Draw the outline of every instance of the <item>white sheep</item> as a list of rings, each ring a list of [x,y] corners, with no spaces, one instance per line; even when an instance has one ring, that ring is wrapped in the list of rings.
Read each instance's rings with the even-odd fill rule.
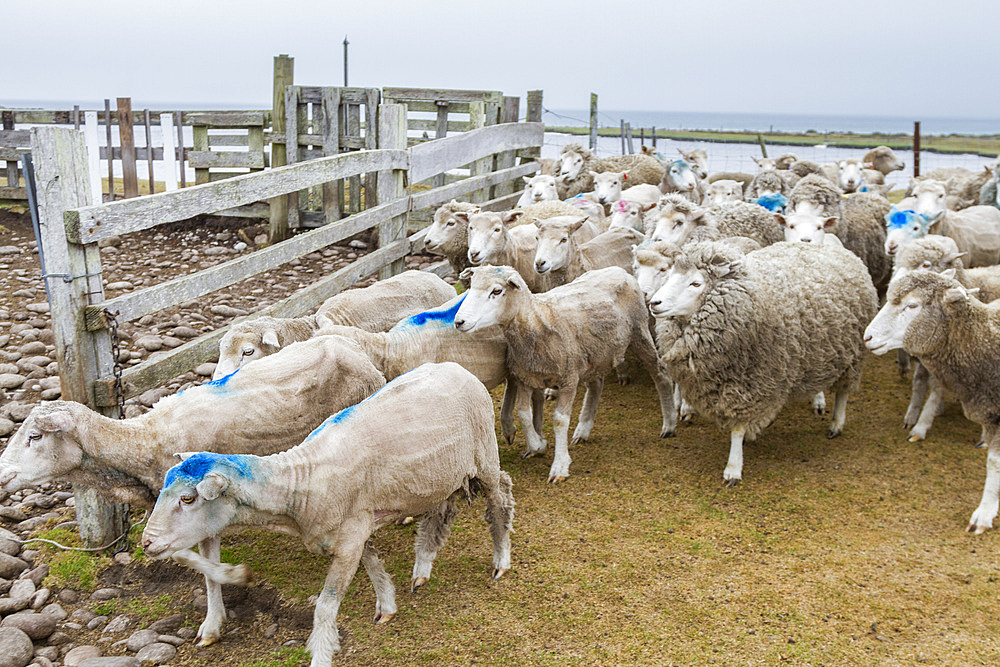
[[[190,547],[232,525],[270,525],[301,538],[308,551],[333,558],[315,608],[313,629],[308,644],[312,667],[329,667],[340,644],[335,618],[359,563],[366,568],[376,591],[375,622],[386,622],[397,612],[393,583],[368,540],[374,531],[400,517],[424,515],[417,532],[412,590],[428,580],[437,553],[448,537],[458,501],[485,495],[487,519],[493,543],[492,578],[499,579],[511,566],[509,538],[515,510],[510,478],[500,467],[491,396],[477,379],[456,363],[427,364],[392,381],[370,398],[333,415],[294,449],[272,456],[225,456],[204,452],[180,456],[185,460],[167,472],[162,491],[142,536],[146,555],[158,559]]]
[[[1000,208],[1000,177],[1000,160],[990,165],[990,176],[986,183],[981,187],[978,203],[981,205],[991,206]]]
[[[720,427],[730,431],[730,453],[723,477],[727,486],[736,485],[742,478],[744,437],[753,439],[774,420],[789,399],[832,389],[836,397],[828,438],[839,436],[844,426],[848,394],[858,387],[863,356],[862,333],[878,306],[876,293],[863,263],[852,253],[831,245],[779,243],[745,254],[728,242],[706,242],[690,245],[675,259],[668,278],[650,302],[650,311],[657,319],[657,345],[662,363],[698,413],[714,418]]]
[[[383,377],[358,347],[341,339],[327,336],[293,344],[278,354],[252,364],[220,380],[197,386],[158,401],[150,412],[122,421],[110,419],[76,402],[58,401],[39,404],[31,413],[0,456],[0,487],[7,492],[56,480],[91,487],[115,501],[151,509],[177,450],[213,450],[224,454],[247,453],[270,454],[292,447],[334,411],[352,405],[372,394],[385,383]],[[219,539],[208,533],[199,549],[201,555],[180,551],[177,560],[206,574],[208,611],[196,638],[202,647],[218,641],[225,615],[219,583],[245,583],[248,570],[219,565]]]
[[[682,155],[683,160],[687,162],[692,168],[699,179],[703,180],[708,177],[708,173],[707,152],[703,149],[699,148],[688,151],[678,148],[678,152]]]
[[[453,200],[438,208],[435,212],[433,221],[427,229],[424,239],[424,246],[427,251],[433,254],[442,255],[446,258],[454,271],[459,272],[470,265],[467,256],[468,249],[467,230],[467,217],[465,222],[459,222],[456,217],[456,213],[465,213],[466,216],[479,212],[479,207],[470,203]]]
[[[532,177],[526,176],[522,177],[525,184],[525,189],[520,198],[517,204],[517,208],[525,208],[537,202],[559,199],[557,191],[556,180],[553,175],[539,174]]]
[[[943,183],[930,179],[917,182],[913,190],[916,201],[913,211],[928,220],[927,233],[940,234],[954,239],[960,251],[967,254],[964,263],[969,267],[985,266],[1000,263],[1000,211],[996,207],[977,205],[957,211],[948,210],[945,205],[946,189]]]
[[[644,204],[656,203],[661,195],[659,187],[651,184],[639,184],[623,189],[623,185],[627,180],[627,172],[605,172],[601,173],[590,172],[594,182],[593,197],[598,203],[608,207],[615,202],[622,200]]]
[[[701,208],[676,195],[667,195],[662,198],[659,209],[647,218],[646,239],[655,241],[660,240],[683,246],[696,236],[701,240],[711,240],[704,235],[705,228],[714,228],[720,238],[743,236],[753,239],[762,247],[783,240],[783,232],[771,213],[759,205],[742,202],[728,202],[711,209]]]
[[[872,185],[884,185],[884,176],[881,171],[865,168],[865,163],[860,159],[840,160],[836,165],[837,169],[837,185],[846,193],[851,193],[859,190],[863,184]]]
[[[622,363],[626,352],[631,350],[653,378],[659,395],[662,420],[661,437],[672,436],[676,423],[670,379],[660,371],[648,326],[648,316],[636,280],[618,266],[587,272],[574,281],[543,294],[533,295],[520,275],[510,266],[490,267],[471,268],[467,273],[470,289],[455,318],[455,326],[459,331],[470,332],[497,325],[508,342],[508,368],[518,382],[518,414],[528,441],[526,456],[541,454],[547,446],[533,426],[528,390],[559,389],[554,413],[555,455],[547,481],[557,483],[568,478],[570,464],[568,431],[572,406],[579,384],[587,387],[579,420],[573,435],[573,443],[587,440],[591,433],[605,374]]]
[[[213,379],[219,379],[234,372],[244,364],[267,356],[292,343],[309,339],[325,324],[357,327],[367,331],[386,331],[402,319],[440,305],[455,296],[455,288],[431,272],[410,270],[363,288],[346,290],[326,300],[313,315],[296,318],[277,318],[265,316],[234,323],[219,342],[219,361],[213,374]]]
[[[882,145],[868,151],[863,157],[862,161],[865,167],[879,171],[884,176],[888,176],[892,171],[905,169],[905,162],[898,158],[892,149],[888,146]]]
[[[702,198],[701,183],[691,165],[684,160],[674,160],[667,165],[659,185],[660,190],[662,194],[678,193],[696,203],[700,203]]]
[[[509,225],[527,224],[554,217],[570,215],[587,215],[592,223],[579,231],[579,236],[581,243],[606,230],[605,211],[603,206],[589,199],[580,196],[566,201],[548,200],[535,203],[525,209],[522,217],[514,219]]]
[[[705,187],[705,193],[703,198],[702,205],[706,207],[714,207],[730,201],[743,201],[743,184],[737,181],[726,179],[722,179],[709,184]]]
[[[514,215],[521,213],[516,210],[505,214],[490,212],[481,212],[468,217],[466,221],[468,230],[469,248],[468,254],[470,263],[475,266],[492,264],[515,266],[522,275],[532,292],[544,292],[551,288],[551,277],[538,274],[534,268],[534,257],[537,246],[537,227],[533,224],[510,227]]]
[[[658,202],[644,204],[640,204],[620,199],[612,205],[608,228],[611,229],[618,227],[633,229],[637,231],[643,232],[645,228],[645,216],[656,208]]]
[[[565,199],[593,190],[593,181],[590,171],[600,172],[609,171],[629,171],[631,181],[636,184],[645,183],[658,184],[663,174],[663,168],[655,158],[645,155],[628,155],[599,158],[591,151],[574,142],[564,146],[561,152],[559,177],[556,181],[560,191],[560,198]]]
[[[571,282],[587,271],[613,266],[629,269],[632,262],[632,247],[643,241],[643,234],[630,228],[616,227],[583,244],[578,244],[573,235],[586,220],[583,216],[565,216],[539,221],[535,259],[535,271],[542,275],[551,275],[553,287]]]

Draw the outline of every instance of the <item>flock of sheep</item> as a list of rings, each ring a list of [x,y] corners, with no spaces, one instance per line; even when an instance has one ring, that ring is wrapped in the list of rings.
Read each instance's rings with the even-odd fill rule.
[[[458,501],[483,495],[493,547],[492,577],[508,571],[514,504],[510,477],[500,468],[491,389],[504,382],[500,434],[512,444],[519,419],[528,457],[546,453],[542,422],[544,400],[554,399],[554,454],[548,481],[563,482],[570,474],[569,446],[592,435],[605,376],[613,369],[625,383],[628,352],[653,377],[662,418],[660,437],[673,436],[679,422],[699,413],[731,434],[724,484],[737,484],[743,475],[743,442],[757,438],[791,399],[806,398],[821,415],[832,391],[831,438],[842,434],[848,396],[858,388],[865,351],[904,350],[916,359],[912,402],[904,419],[913,439],[924,438],[948,393],[961,401],[967,416],[981,425],[989,451],[985,492],[968,528],[978,533],[991,527],[1000,502],[1000,383],[996,375],[1000,309],[987,303],[1000,295],[1000,166],[982,175],[953,170],[912,182],[903,204],[889,205],[883,175],[904,167],[886,146],[835,165],[818,165],[791,157],[758,160],[759,174],[708,173],[702,149],[668,162],[647,154],[601,159],[574,143],[527,182],[518,209],[496,213],[454,200],[438,209],[425,238],[426,250],[446,257],[467,289],[462,294],[432,273],[413,271],[335,296],[311,316],[289,319],[262,317],[235,324],[222,340],[214,381],[163,399],[144,415],[117,422],[73,402],[44,402],[31,413],[0,457],[0,488],[10,491],[59,479],[97,488],[113,499],[152,510],[142,539],[146,554],[194,567],[206,576],[208,611],[197,636],[200,646],[219,641],[225,615],[220,584],[246,582],[246,567],[220,563],[220,535],[229,525],[252,525],[300,536],[308,550],[333,557],[308,643],[313,665],[329,665],[340,645],[335,616],[358,565],[363,566],[376,592],[375,623],[388,622],[397,612],[394,586],[368,539],[379,526],[419,516],[411,589],[427,583],[436,554],[448,537]],[[586,394],[571,438],[570,413],[579,387]]]

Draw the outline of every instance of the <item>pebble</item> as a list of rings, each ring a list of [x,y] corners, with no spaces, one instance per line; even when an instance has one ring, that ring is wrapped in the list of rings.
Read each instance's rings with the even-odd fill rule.
[[[35,584],[36,588],[41,585],[41,582],[49,575],[49,565],[45,564],[42,564],[27,572],[22,573],[20,577],[22,579],[29,579]],[[46,521],[52,516],[52,512],[41,516],[46,517]]]
[[[107,616],[96,616],[87,623],[86,624],[86,628],[89,630],[93,630],[99,627],[103,624],[107,622],[108,618]]]
[[[0,616],[5,616],[25,609],[28,606],[29,598],[16,598],[4,597],[0,599]]]
[[[230,317],[247,315],[249,311],[247,311],[222,304],[211,306],[210,311],[214,314],[225,317]]]
[[[182,638],[177,636],[167,635],[159,635],[157,639],[159,642],[166,643],[170,644],[174,646],[178,646],[182,645],[186,641]]]
[[[177,338],[170,336],[162,336],[161,339],[163,346],[169,349],[173,349],[178,347],[182,345],[183,341]]]
[[[30,661],[34,653],[34,650],[31,639],[25,632],[15,627],[0,627],[0,667],[25,667]]]
[[[55,618],[58,622],[66,619],[68,615],[64,608],[60,604],[53,602],[42,608],[41,613],[49,615]],[[49,589],[41,589],[45,591]]]
[[[149,629],[160,634],[165,634],[176,633],[185,619],[184,614],[175,614],[154,622],[150,624]]]
[[[197,631],[195,628],[187,627],[182,627],[177,630],[176,634],[180,637],[187,640],[194,639],[197,635]]]
[[[24,383],[26,379],[24,376],[13,373],[4,373],[0,375],[0,388],[5,389],[14,389],[19,387]]]
[[[211,377],[215,371],[217,364],[208,362],[210,363],[204,363],[198,366],[193,371],[200,376],[205,377]],[[2,431],[1,427],[0,431]]]
[[[44,314],[49,313],[50,307],[47,302],[40,302],[38,303],[30,303],[25,306],[25,309],[30,312]]]
[[[145,647],[158,641],[158,633],[152,630],[144,629],[134,633],[125,640],[125,646],[127,650],[134,653]]]
[[[60,646],[67,645],[65,650],[68,651],[74,646],[70,641],[70,637],[64,633],[58,630],[47,638],[47,644],[54,646]]]
[[[61,388],[44,389],[40,394],[40,399],[44,401],[48,401],[55,400],[61,397]]]
[[[33,409],[34,405],[30,403],[24,403],[17,401],[12,401],[3,407],[8,418],[19,423],[24,421]]]
[[[20,559],[0,552],[0,577],[11,579],[15,578],[28,568],[28,564]],[[1,508],[4,509],[14,509],[12,508]]]
[[[135,344],[144,349],[151,352],[159,350],[163,348],[163,340],[158,336],[148,335],[140,337],[135,343]]]
[[[4,335],[0,335],[0,347],[6,346],[9,342],[10,338],[10,334],[2,334]]]
[[[263,636],[268,639],[272,638],[276,635],[278,628],[278,624],[272,624],[266,628],[263,633]]]
[[[171,394],[170,390],[162,387],[148,390],[138,397],[138,401],[143,405],[147,407],[152,407],[159,399]]]
[[[63,662],[66,667],[76,667],[84,660],[91,658],[96,658],[101,656],[102,652],[100,648],[92,645],[81,645],[70,650],[65,656]]]
[[[0,417],[0,437],[4,437],[8,435],[14,431],[16,427],[15,423],[9,419]]]
[[[0,627],[15,627],[21,629],[33,640],[40,640],[44,639],[53,633],[56,627],[56,621],[53,617],[35,612],[23,611],[6,617],[0,623]]]
[[[21,599],[30,600],[35,593],[36,589],[34,582],[29,579],[21,579],[12,583],[12,586],[8,593],[8,597]]]
[[[104,633],[118,634],[127,630],[131,625],[130,619],[124,615],[119,615],[110,621],[102,631]]]
[[[178,326],[170,331],[170,335],[175,337],[184,339],[197,337],[199,333],[191,327],[185,326]]]
[[[114,657],[105,657],[89,658],[79,663],[77,667],[141,667],[141,662],[138,658],[127,656],[116,656]]]
[[[126,281],[116,281],[118,282],[113,282],[107,285],[105,289],[112,290],[130,290],[134,289],[134,285],[130,282]]]
[[[117,563],[121,565],[125,566],[129,565],[132,561],[132,557],[129,553],[125,552],[121,552],[114,555],[113,560]]]
[[[21,254],[21,249],[17,246],[10,245],[8,246],[0,246],[0,255],[10,255]]]
[[[121,596],[121,592],[118,588],[109,587],[107,588],[102,588],[94,591],[90,597],[91,600],[96,601],[105,601],[113,598],[117,598]]]
[[[69,604],[74,604],[78,601],[80,597],[78,592],[72,589],[67,588],[60,591],[57,596],[60,601]]]
[[[227,248],[216,246],[212,246],[202,251],[202,254],[209,256],[216,256],[226,254],[229,252]]]
[[[0,374],[15,374],[19,372],[19,368],[16,364],[4,363],[0,363]]]
[[[254,242],[256,245],[260,245],[268,243],[268,234],[259,234],[254,237]]]
[[[89,609],[84,608],[80,608],[73,611],[69,617],[71,621],[76,621],[87,625],[92,619],[99,617],[96,613]]]
[[[166,643],[157,642],[146,646],[137,652],[136,657],[140,662],[150,661],[157,665],[168,662],[175,657],[177,651],[175,647]]]

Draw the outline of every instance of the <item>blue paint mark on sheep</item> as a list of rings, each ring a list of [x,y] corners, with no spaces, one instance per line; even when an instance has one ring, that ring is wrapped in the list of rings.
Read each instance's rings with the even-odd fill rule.
[[[164,482],[164,489],[168,488],[178,481],[188,486],[195,486],[209,473],[220,468],[231,474],[247,479],[253,479],[252,458],[242,455],[225,455],[208,452],[198,452],[168,470]]]
[[[451,307],[443,310],[431,310],[422,312],[405,319],[400,324],[403,326],[422,326],[430,322],[438,322],[444,325],[450,326],[454,324],[454,320],[458,310],[463,302],[466,295],[463,294],[459,300],[454,303]]]
[[[775,193],[773,194],[765,195],[759,198],[756,203],[759,205],[772,212],[779,212],[784,210],[788,202],[787,197],[780,193]]]
[[[912,210],[900,210],[893,207],[889,214],[885,216],[886,223],[889,229],[906,227],[915,220],[922,224],[926,221]]]

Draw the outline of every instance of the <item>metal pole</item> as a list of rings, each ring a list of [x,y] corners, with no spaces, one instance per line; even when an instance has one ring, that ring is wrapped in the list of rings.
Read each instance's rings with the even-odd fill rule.
[[[343,43],[344,51],[344,87],[348,87],[348,49],[349,41],[346,35]]]
[[[621,150],[621,154],[624,155],[626,154],[626,146],[625,127],[625,123],[624,119],[620,119],[620,128]]]
[[[913,177],[919,177],[920,173],[920,153],[921,147],[920,124],[919,120],[914,122],[913,145],[913,152],[914,156],[913,161]]]

